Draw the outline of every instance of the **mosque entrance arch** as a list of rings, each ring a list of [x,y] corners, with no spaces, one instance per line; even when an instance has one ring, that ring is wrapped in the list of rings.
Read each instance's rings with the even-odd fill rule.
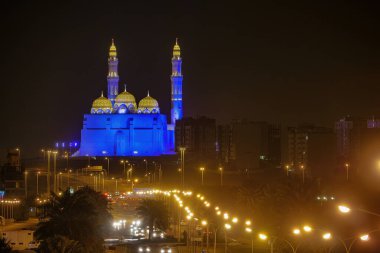
[[[121,131],[117,131],[115,135],[114,146],[114,154],[118,156],[125,155],[126,155],[126,138],[125,134]]]

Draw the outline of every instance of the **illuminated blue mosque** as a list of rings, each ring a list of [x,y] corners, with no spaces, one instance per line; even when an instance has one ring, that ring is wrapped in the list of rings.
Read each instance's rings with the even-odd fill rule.
[[[107,97],[102,92],[100,97],[94,100],[89,114],[84,114],[80,148],[73,156],[157,156],[174,154],[174,139],[175,121],[183,118],[182,97],[182,84],[183,78],[181,70],[182,61],[180,51],[177,39],[173,49],[171,84],[171,117],[168,123],[166,115],[161,114],[158,101],[151,96],[148,91],[146,97],[141,99],[137,104],[134,95],[127,91],[126,86],[123,87],[123,91],[119,94],[118,57],[116,47],[113,40],[109,51],[107,83],[108,84]]]

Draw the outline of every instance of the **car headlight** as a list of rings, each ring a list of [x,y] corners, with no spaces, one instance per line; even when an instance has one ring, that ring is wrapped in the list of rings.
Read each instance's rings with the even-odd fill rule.
[[[165,253],[165,250],[163,249],[161,249],[161,253]]]
[[[170,249],[169,248],[167,252],[170,253],[173,251]]]
[[[146,250],[148,252],[150,252],[151,251],[149,247],[147,247]]]
[[[143,252],[143,248],[141,247],[139,247],[138,251],[141,252]]]

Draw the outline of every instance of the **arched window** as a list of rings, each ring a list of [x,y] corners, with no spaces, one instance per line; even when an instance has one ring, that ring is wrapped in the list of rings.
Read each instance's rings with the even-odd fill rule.
[[[102,109],[98,109],[96,113],[99,114],[103,114],[103,110]]]
[[[121,104],[119,107],[118,112],[119,114],[123,114],[127,113],[127,108],[125,104]]]

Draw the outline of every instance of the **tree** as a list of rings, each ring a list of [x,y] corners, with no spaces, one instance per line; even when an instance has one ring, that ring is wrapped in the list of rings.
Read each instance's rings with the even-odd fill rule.
[[[168,211],[163,201],[150,199],[144,199],[143,201],[142,199],[140,206],[136,209],[139,216],[143,217],[144,223],[145,225],[149,226],[149,240],[151,240],[151,237],[153,233],[153,227],[157,229],[166,230],[169,226],[169,218]]]
[[[76,241],[82,245],[84,249],[84,252],[103,252],[103,243],[105,235],[111,227],[111,216],[108,209],[108,202],[106,197],[88,187],[85,187],[71,194],[69,190],[65,191],[61,196],[52,193],[49,203],[46,206],[47,220],[39,223],[35,234],[38,240],[46,240],[50,238],[54,235],[60,235],[68,238],[68,239]]]
[[[83,253],[85,252],[83,246],[77,241],[71,240],[64,236],[56,235],[54,236],[49,238],[41,243],[40,250],[41,253],[48,253],[52,252],[59,253]]]
[[[10,253],[12,250],[9,244],[9,241],[5,240],[7,239],[3,237],[3,238],[0,239],[0,252],[5,253]]]

